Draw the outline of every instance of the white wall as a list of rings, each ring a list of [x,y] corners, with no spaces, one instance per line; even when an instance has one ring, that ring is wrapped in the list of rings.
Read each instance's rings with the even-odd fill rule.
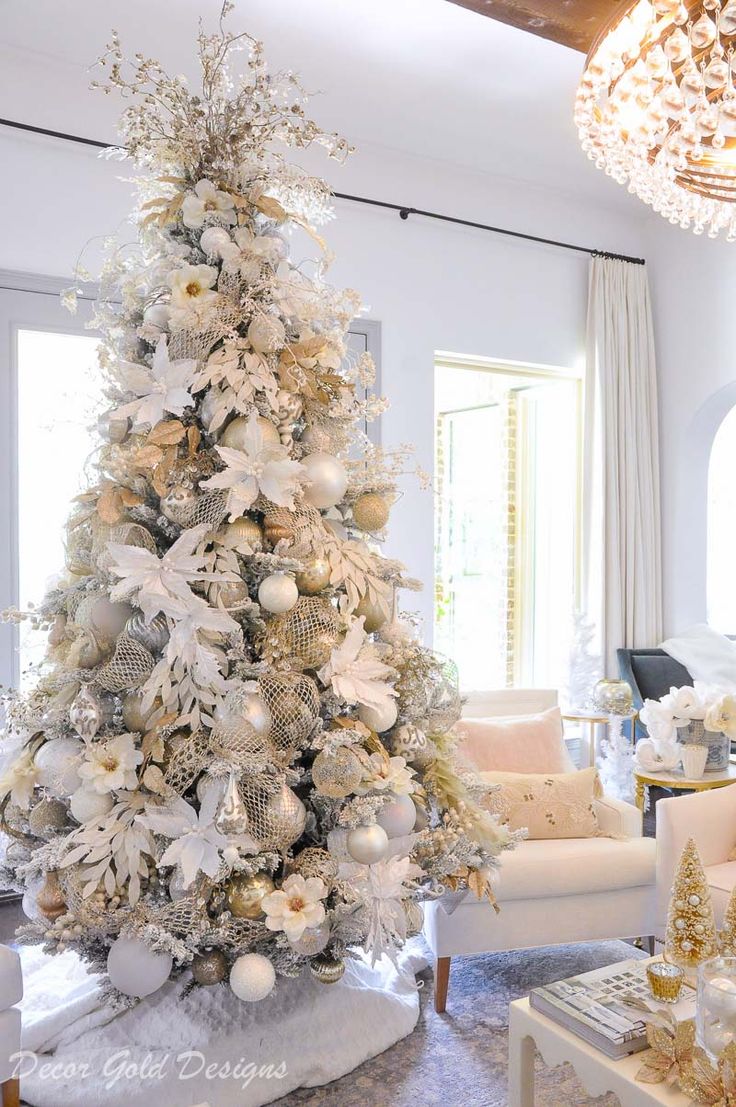
[[[645,250],[649,260],[656,334],[660,409],[663,531],[663,573],[665,632],[672,633],[706,617],[707,487],[708,460],[713,438],[725,414],[736,402],[736,344],[733,325],[736,288],[736,258],[733,244],[708,239],[657,220],[648,224]]]
[[[433,460],[433,356],[439,350],[560,366],[575,366],[583,356],[588,256],[414,217],[403,223],[396,213],[338,200],[336,220],[327,226],[327,238],[338,256],[331,273],[335,283],[359,289],[368,307],[367,315],[383,323],[383,390],[392,404],[382,423],[384,444],[415,443],[418,464],[431,471]],[[347,166],[323,165],[334,188],[622,253],[642,254],[645,212],[632,205],[633,218],[556,192],[375,148],[356,155]],[[5,169],[0,185],[2,209],[18,214],[8,221],[0,245],[0,267],[65,276],[85,242],[120,229],[130,206],[129,186],[118,178],[131,172],[124,164],[99,160],[91,150],[48,139],[2,133],[0,151]],[[427,583],[422,597],[405,596],[404,606],[421,611],[430,630],[433,568],[433,497],[410,480],[392,518],[389,552],[405,562],[411,574]],[[88,255],[94,263],[95,243]]]

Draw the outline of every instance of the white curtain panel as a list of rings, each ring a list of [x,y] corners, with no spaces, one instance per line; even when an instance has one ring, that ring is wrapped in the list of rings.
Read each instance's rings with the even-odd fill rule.
[[[662,637],[660,497],[656,365],[646,266],[604,257],[592,257],[590,270],[587,338],[583,515],[583,589],[588,614],[596,626],[607,675],[617,676],[616,648],[656,647]]]

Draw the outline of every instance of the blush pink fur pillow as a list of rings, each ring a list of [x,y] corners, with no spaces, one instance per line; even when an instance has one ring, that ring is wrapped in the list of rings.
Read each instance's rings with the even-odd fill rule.
[[[557,706],[539,714],[486,718],[463,718],[455,726],[459,739],[459,751],[480,771],[553,774],[572,772],[575,768],[564,743],[561,713]]]

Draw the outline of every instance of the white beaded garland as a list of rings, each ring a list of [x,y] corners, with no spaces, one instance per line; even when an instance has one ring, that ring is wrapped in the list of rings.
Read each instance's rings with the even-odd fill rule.
[[[262,608],[273,614],[280,614],[290,610],[296,604],[299,597],[299,593],[296,583],[292,577],[282,573],[274,573],[265,578],[259,587],[258,594],[258,600]]]
[[[356,828],[348,832],[346,843],[346,849],[354,861],[368,865],[378,862],[385,856],[388,849],[389,838],[383,827],[375,824]]]
[[[390,729],[396,722],[398,715],[398,710],[395,699],[385,701],[380,707],[371,707],[360,704],[358,711],[358,716],[361,721],[377,733],[381,733]]]
[[[348,486],[348,476],[344,466],[337,458],[327,453],[317,452],[306,455],[302,462],[307,472],[307,482],[304,493],[304,499],[310,505],[319,509],[325,509],[335,506],[343,499]]]
[[[230,976],[230,986],[235,995],[244,1002],[258,1002],[266,998],[271,992],[275,984],[275,971],[271,962],[264,955],[253,953],[238,956],[231,969]]]
[[[124,994],[138,998],[143,998],[158,990],[168,980],[173,963],[171,954],[152,951],[146,944],[134,938],[118,937],[110,948],[107,960],[107,968],[111,983],[116,989]]]
[[[411,833],[415,825],[417,814],[415,804],[409,795],[399,795],[387,803],[379,810],[376,816],[378,824],[386,831],[389,839],[403,836]]]

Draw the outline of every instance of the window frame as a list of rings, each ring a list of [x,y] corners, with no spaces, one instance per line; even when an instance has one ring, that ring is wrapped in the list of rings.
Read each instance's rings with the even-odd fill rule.
[[[506,682],[508,687],[519,686],[525,670],[529,668],[529,622],[523,598],[533,572],[533,554],[531,550],[528,522],[524,513],[516,510],[520,488],[528,487],[531,479],[531,451],[523,448],[524,437],[529,434],[522,418],[514,420],[514,452],[517,464],[514,480],[515,489],[507,504],[509,520],[513,517],[515,530],[513,546],[509,545],[509,567],[507,583],[507,595],[511,608],[506,630],[507,664]],[[485,372],[536,379],[541,383],[546,380],[567,381],[575,385],[575,414],[577,459],[575,497],[574,588],[574,605],[579,608],[581,603],[583,572],[582,558],[583,554],[582,522],[583,514],[584,398],[585,373],[583,364],[576,368],[520,362],[474,355],[466,355],[436,350],[434,358],[434,379],[438,370],[445,368]],[[437,553],[435,548],[433,623],[436,627],[436,598],[438,594]],[[437,454],[437,424],[439,413],[435,407],[434,433],[435,465]],[[436,511],[435,532],[442,511],[439,507]],[[526,464],[518,466],[519,457],[526,459]]]

